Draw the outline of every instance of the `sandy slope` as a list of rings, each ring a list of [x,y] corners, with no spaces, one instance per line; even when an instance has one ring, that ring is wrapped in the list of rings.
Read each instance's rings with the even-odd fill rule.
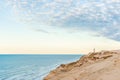
[[[119,50],[117,51],[103,51],[95,53],[91,53],[82,57],[81,59],[75,62],[67,64],[63,64],[61,65],[57,68],[49,73],[44,79],[45,80],[120,80],[120,52]]]

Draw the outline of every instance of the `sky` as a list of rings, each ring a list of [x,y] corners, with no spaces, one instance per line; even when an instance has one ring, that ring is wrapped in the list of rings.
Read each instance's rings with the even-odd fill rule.
[[[29,53],[36,54],[85,54],[91,52],[95,47],[96,51],[106,50],[113,50],[120,49],[120,0],[0,0],[0,53],[3,54],[31,54]]]

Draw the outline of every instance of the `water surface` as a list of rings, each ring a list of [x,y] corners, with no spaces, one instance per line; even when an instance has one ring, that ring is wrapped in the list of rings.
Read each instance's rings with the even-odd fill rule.
[[[49,73],[50,70],[54,69],[61,64],[67,63],[78,60],[81,56],[82,55],[0,55],[0,80],[42,80],[45,75]]]

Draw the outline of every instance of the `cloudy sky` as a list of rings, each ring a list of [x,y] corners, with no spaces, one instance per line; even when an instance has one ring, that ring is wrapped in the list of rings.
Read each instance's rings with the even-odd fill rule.
[[[48,53],[46,54],[52,53],[50,54],[59,53],[64,54],[71,53],[87,53],[93,50],[95,47],[97,51],[102,50],[109,50],[120,49],[120,0],[0,0],[0,53]]]

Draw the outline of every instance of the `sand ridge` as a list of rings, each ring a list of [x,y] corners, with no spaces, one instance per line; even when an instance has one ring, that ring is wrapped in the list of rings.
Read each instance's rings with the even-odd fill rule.
[[[116,50],[112,51],[103,51],[92,53],[90,53],[87,55],[82,56],[78,61],[67,64],[62,64],[54,70],[49,73],[44,79],[45,80],[120,80],[120,75],[119,77],[120,71],[120,50]]]

